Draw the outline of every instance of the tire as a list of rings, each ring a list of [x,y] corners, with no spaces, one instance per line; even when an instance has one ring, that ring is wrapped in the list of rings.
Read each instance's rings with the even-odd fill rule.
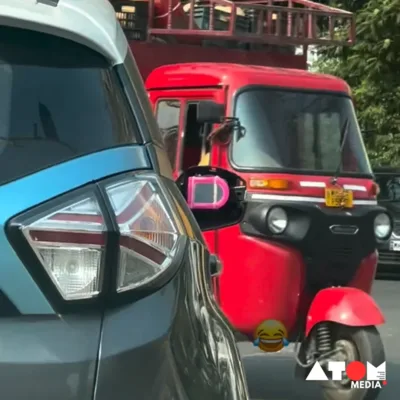
[[[334,342],[341,340],[346,340],[353,343],[358,353],[358,360],[365,364],[367,361],[371,363],[375,366],[381,365],[386,360],[385,356],[384,347],[378,330],[373,326],[359,328],[357,327],[350,327],[341,325],[337,325],[333,335]],[[329,381],[321,384],[323,397],[326,400],[373,400],[377,399],[382,389],[378,388],[374,389],[361,389],[346,387],[338,387],[337,382]]]

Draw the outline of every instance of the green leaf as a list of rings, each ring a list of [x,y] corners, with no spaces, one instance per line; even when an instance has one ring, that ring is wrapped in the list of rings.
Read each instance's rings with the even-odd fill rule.
[[[383,48],[386,49],[390,46],[391,42],[391,39],[386,38],[383,42]]]

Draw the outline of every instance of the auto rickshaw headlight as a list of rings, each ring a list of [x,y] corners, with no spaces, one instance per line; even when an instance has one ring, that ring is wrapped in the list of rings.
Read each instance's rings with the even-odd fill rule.
[[[288,223],[288,218],[287,214],[285,210],[279,207],[275,207],[270,209],[267,216],[267,221],[268,227],[272,233],[277,234],[281,234],[286,230]]]
[[[374,222],[374,231],[375,235],[378,240],[384,240],[388,239],[392,232],[392,225],[390,217],[385,213],[380,213],[375,217]]]

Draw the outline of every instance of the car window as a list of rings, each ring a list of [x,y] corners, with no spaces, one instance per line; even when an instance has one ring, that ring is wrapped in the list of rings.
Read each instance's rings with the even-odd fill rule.
[[[169,158],[172,166],[175,166],[176,159],[178,138],[181,104],[179,100],[164,100],[157,103],[156,116],[164,142],[167,152]]]
[[[112,147],[137,142],[137,131],[135,121],[114,70],[102,56],[86,47],[64,39],[41,33],[16,28],[0,27],[0,184],[7,182],[79,156]]]
[[[380,190],[378,197],[378,201],[383,201],[400,202],[400,176],[393,175],[391,176],[377,177],[377,183],[379,184]]]

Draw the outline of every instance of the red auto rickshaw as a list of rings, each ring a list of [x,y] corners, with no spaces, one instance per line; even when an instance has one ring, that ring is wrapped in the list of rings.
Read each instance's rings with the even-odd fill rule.
[[[348,86],[341,79],[304,72],[230,64],[195,63],[160,67],[151,74],[145,83],[158,117],[162,106],[177,107],[183,117],[179,118],[175,170],[180,177],[178,181],[204,233],[208,246],[222,260],[223,270],[216,282],[216,294],[221,308],[236,329],[250,337],[262,320],[280,320],[288,330],[290,341],[302,341],[298,360],[305,372],[317,359],[371,362],[375,367],[385,361],[383,347],[376,326],[384,322],[383,315],[370,295],[377,264],[377,244],[388,239],[392,230],[392,219],[376,200],[377,190],[357,122]],[[333,398],[359,399],[360,389],[351,390],[348,381],[344,378],[343,385]],[[201,159],[207,159],[209,153],[209,165],[204,165]],[[171,82],[178,82],[181,87],[171,86]],[[333,389],[328,385],[328,399]]]
[[[266,320],[278,320],[284,324],[290,341],[298,343],[297,356],[299,375],[305,377],[317,360],[325,369],[329,360],[370,362],[376,367],[385,361],[383,345],[376,327],[385,322],[382,313],[370,295],[377,264],[377,244],[385,241],[391,236],[392,220],[386,210],[377,205],[378,187],[375,183],[356,117],[349,87],[345,82],[337,78],[284,67],[306,68],[306,56],[297,56],[288,48],[298,44],[351,44],[354,40],[354,22],[350,13],[302,0],[287,3],[267,1],[230,2],[226,0],[207,0],[198,5],[191,0],[185,14],[183,6],[170,0],[162,4],[167,11],[157,21],[165,20],[165,26],[155,26],[155,11],[160,4],[149,3],[148,42],[132,42],[132,49],[137,58],[164,140],[177,181],[196,217],[210,250],[217,254],[223,265],[222,273],[214,279],[215,296],[233,327],[251,340],[259,324]],[[342,380],[322,382],[325,398],[339,400],[375,399],[380,391],[376,389],[353,389],[347,377]],[[205,12],[212,16],[218,15],[218,6],[230,7],[228,30],[214,27],[211,16],[206,29],[199,27],[199,7]],[[346,40],[334,38],[335,21],[350,19],[350,34]],[[328,17],[328,38],[317,38],[317,16]],[[187,17],[188,27],[173,27],[174,10]],[[276,51],[280,45],[287,53],[274,55],[264,51],[272,43]],[[242,15],[255,25],[244,27],[237,22]],[[237,48],[214,48],[221,39],[225,47],[236,40]],[[150,38],[164,39],[164,43],[149,43]],[[145,49],[152,49],[151,57],[144,59]],[[173,58],[183,63],[166,65]]]

